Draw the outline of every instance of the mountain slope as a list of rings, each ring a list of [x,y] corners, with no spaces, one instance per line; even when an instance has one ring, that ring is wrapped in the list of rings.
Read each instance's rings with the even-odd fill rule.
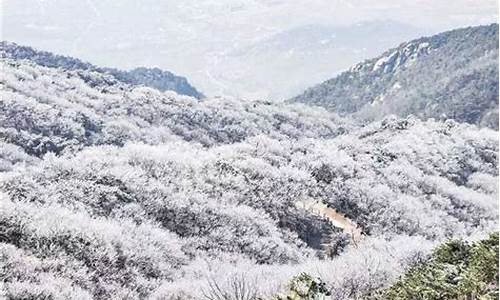
[[[174,93],[162,93],[151,88],[137,87],[119,82],[108,75],[93,71],[79,69],[72,71],[43,67],[24,60],[3,59],[1,66],[2,101],[0,103],[0,135],[3,140],[21,147],[29,154],[38,157],[50,152],[58,154],[67,148],[80,148],[92,145],[122,145],[128,141],[142,142],[156,144],[174,140],[184,140],[208,146],[234,143],[259,134],[265,134],[275,138],[321,137],[326,138],[334,137],[348,130],[351,126],[349,121],[340,118],[334,114],[300,105],[273,104],[268,102],[217,98],[199,102],[190,97],[180,96]]]
[[[370,300],[394,300],[427,299],[431,300],[446,299],[498,299],[499,293],[498,283],[499,279],[499,241],[498,232],[492,234],[486,239],[473,243],[468,243],[464,241],[451,241],[437,248],[427,262],[408,271],[402,279],[386,290],[379,291],[371,297],[365,299]]]
[[[406,272],[404,276],[390,287],[377,291],[361,299],[368,300],[408,300],[423,299],[430,300],[453,299],[498,299],[498,286],[499,272],[498,261],[499,249],[498,232],[494,232],[487,238],[474,243],[462,240],[450,241],[437,247],[429,257]],[[328,289],[326,283],[319,278],[314,278],[305,272],[292,278],[285,294],[277,295],[268,300],[286,300],[329,299],[333,292]]]
[[[30,61],[3,58],[1,62],[0,95],[0,295],[14,299],[205,299],[207,290],[216,285],[228,293],[236,286],[250,286],[258,297],[268,297],[284,289],[289,279],[302,272],[320,273],[335,299],[355,298],[388,285],[429,252],[434,245],[450,238],[475,238],[496,229],[498,225],[498,133],[489,129],[448,121],[388,118],[360,128],[326,110],[301,104],[281,104],[220,98],[197,101],[191,97],[125,84],[105,74],[91,70],[42,67]],[[296,203],[311,201],[324,204],[359,227],[363,238],[354,246],[346,234],[313,211],[298,208]]]
[[[183,77],[174,75],[173,73],[155,68],[136,68],[129,71],[125,71],[112,68],[104,68],[98,67],[75,58],[53,54],[49,52],[36,50],[30,47],[23,46],[3,41],[0,44],[0,57],[18,60],[29,60],[41,66],[53,68],[61,68],[67,70],[85,70],[97,72],[110,75],[118,81],[132,85],[141,85],[151,87],[163,91],[169,90],[177,92],[178,94],[190,96],[199,99],[205,97],[188,83],[187,79]]]
[[[351,115],[359,119],[368,120],[380,119],[389,114],[404,116],[412,114],[424,119],[433,118],[444,120],[450,118],[460,122],[465,122],[498,129],[498,24],[459,29],[410,41],[386,52],[379,57],[357,64],[347,71],[334,78],[307,90],[289,101],[322,106],[343,115]]]

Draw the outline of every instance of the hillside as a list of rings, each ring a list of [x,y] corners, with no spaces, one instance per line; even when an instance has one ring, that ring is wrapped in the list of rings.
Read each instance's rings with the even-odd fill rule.
[[[190,97],[125,83],[93,69],[43,67],[31,60],[5,58],[1,59],[0,154],[0,295],[13,299],[209,299],[209,291],[214,288],[230,293],[243,286],[259,297],[269,297],[285,289],[291,277],[304,272],[321,276],[335,300],[358,297],[391,284],[410,267],[420,262],[435,245],[451,238],[478,238],[496,230],[498,223],[498,131],[455,122],[392,117],[361,127],[324,109],[305,105],[223,98],[196,100]],[[322,203],[359,228],[362,237],[356,245],[345,232],[317,213],[297,206],[297,201]]]
[[[289,101],[321,106],[342,115],[349,115],[362,120],[376,120],[392,114],[404,117],[411,114],[423,119],[433,118],[441,120],[452,119],[462,122],[498,129],[498,24],[487,25],[454,30],[404,43],[396,48],[387,51],[379,57],[362,62],[336,77],[309,89]]]
[[[0,57],[18,60],[28,60],[44,67],[57,68],[61,68],[65,70],[84,70],[97,72],[110,75],[116,80],[131,85],[152,87],[161,91],[174,91],[179,94],[193,97],[199,99],[205,97],[188,83],[187,79],[183,77],[174,75],[173,73],[156,68],[136,68],[129,71],[125,71],[112,68],[101,68],[75,58],[53,54],[49,52],[36,50],[30,47],[17,45],[18,44],[2,41],[0,44]]]
[[[389,287],[374,292],[361,299],[370,300],[409,300],[422,299],[431,300],[454,299],[498,299],[498,281],[499,277],[498,254],[498,232],[494,232],[486,239],[484,239],[473,243],[461,240],[454,240],[446,242],[438,247],[425,259],[408,270],[399,280]],[[331,299],[332,292],[321,278],[316,278],[306,273],[301,273],[290,280],[285,293],[273,296],[270,300],[296,300],[319,299]],[[221,294],[212,289],[210,295],[221,296]]]
[[[378,292],[366,299],[375,300],[388,300],[427,299],[431,300],[448,299],[498,299],[499,293],[498,281],[499,277],[499,263],[498,259],[499,247],[498,233],[493,233],[486,239],[473,243],[461,241],[451,241],[434,250],[428,261],[409,270],[403,278],[387,289]]]
[[[76,70],[72,71],[42,67],[25,61],[4,59],[2,63],[2,102],[0,102],[0,132],[4,140],[18,145],[31,155],[42,156],[49,151],[58,154],[67,148],[79,148],[92,145],[123,145],[129,141],[157,144],[174,140],[184,140],[208,146],[242,141],[248,137],[265,134],[275,138],[292,137],[334,137],[347,130],[351,123],[325,111],[307,108],[303,105],[276,105],[262,101],[247,102],[236,99],[222,99],[218,98],[200,102],[190,97],[183,97],[171,92],[163,93],[153,89],[128,85],[115,80],[108,75],[90,70]]]

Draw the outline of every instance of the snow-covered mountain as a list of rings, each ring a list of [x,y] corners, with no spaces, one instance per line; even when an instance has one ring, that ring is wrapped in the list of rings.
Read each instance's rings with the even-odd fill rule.
[[[53,68],[61,68],[67,70],[88,70],[108,74],[118,81],[133,85],[139,85],[151,87],[163,91],[174,91],[180,94],[194,97],[198,99],[205,97],[188,83],[187,79],[183,77],[175,75],[168,71],[162,70],[158,68],[136,68],[129,71],[125,71],[113,68],[101,68],[75,58],[53,54],[49,52],[36,50],[30,47],[22,46],[4,41],[0,42],[0,57],[18,60],[29,60],[41,66]]]
[[[404,116],[412,114],[422,118],[450,119],[498,129],[498,24],[493,25],[464,28],[414,40],[402,44],[398,47],[387,51],[379,57],[362,62],[336,77],[309,89],[290,101],[322,106],[343,115],[349,115],[366,120],[380,119],[389,114]]]
[[[392,117],[361,127],[322,108],[296,103],[276,103],[228,98],[210,98],[199,101],[191,97],[121,82],[111,75],[91,67],[46,68],[30,60],[2,56],[0,87],[0,296],[12,299],[211,299],[206,293],[222,293],[220,300],[246,289],[256,298],[267,299],[284,290],[292,276],[305,272],[322,278],[333,299],[356,299],[393,282],[409,267],[421,261],[437,243],[453,238],[476,239],[498,228],[498,132],[468,124]],[[356,228],[355,239],[317,211],[306,209],[299,203],[313,203]]]

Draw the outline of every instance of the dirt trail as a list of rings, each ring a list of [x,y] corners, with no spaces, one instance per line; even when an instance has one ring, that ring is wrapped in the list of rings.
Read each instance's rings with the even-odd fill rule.
[[[316,215],[327,219],[331,222],[332,226],[343,229],[345,233],[350,234],[354,245],[357,247],[358,243],[361,238],[361,230],[356,223],[351,220],[343,215],[339,213],[334,209],[328,206],[322,202],[310,199],[311,200],[306,200],[297,202],[296,205],[299,208],[307,210],[315,214]]]

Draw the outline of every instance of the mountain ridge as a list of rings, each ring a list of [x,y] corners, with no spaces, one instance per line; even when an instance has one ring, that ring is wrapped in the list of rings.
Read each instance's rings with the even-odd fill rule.
[[[55,54],[51,52],[38,50],[28,46],[23,46],[12,42],[0,41],[0,53],[3,58],[9,58],[19,60],[26,59],[44,67],[57,68],[62,68],[68,70],[88,70],[110,75],[118,81],[132,85],[143,85],[163,91],[169,90],[198,99],[206,97],[190,85],[186,78],[181,76],[176,75],[171,72],[154,67],[155,68],[138,67],[127,71],[114,68],[104,67],[99,67],[92,64],[73,57]]]
[[[369,121],[379,119],[388,114],[395,114],[403,117],[413,114],[421,118],[454,119],[460,122],[465,122],[498,129],[498,54],[498,24],[456,29],[428,37],[424,37],[407,42],[401,43],[398,47],[388,50],[378,57],[366,60],[353,66],[348,70],[333,78],[310,88],[288,101],[322,106],[343,115],[350,115],[356,118]]]

